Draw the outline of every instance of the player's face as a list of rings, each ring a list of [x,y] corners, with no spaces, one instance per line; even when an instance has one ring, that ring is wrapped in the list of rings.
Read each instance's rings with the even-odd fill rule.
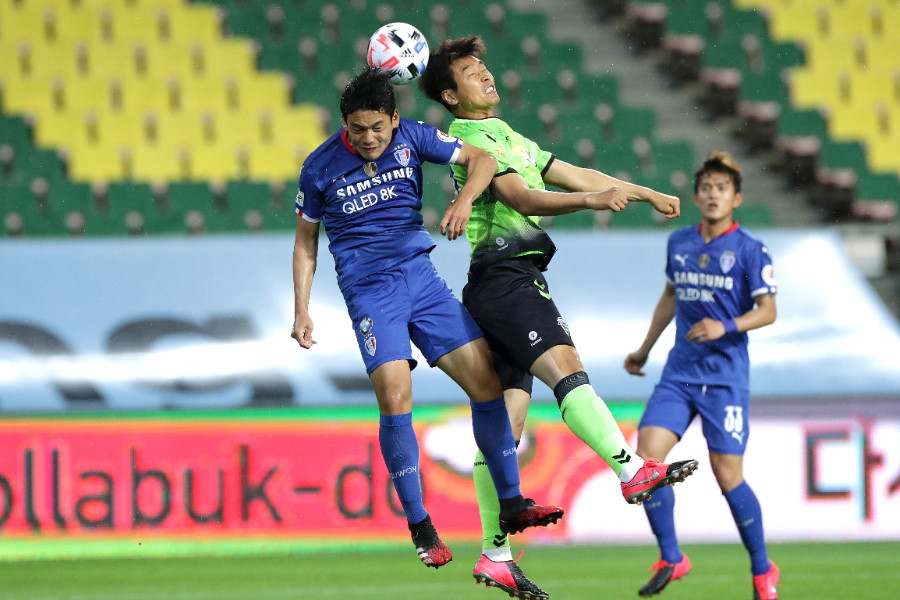
[[[469,113],[481,111],[489,111],[499,103],[500,99],[495,86],[494,78],[483,62],[477,58],[470,56],[455,60],[450,67],[457,87],[455,91],[448,90],[460,108]]]
[[[347,132],[349,141],[353,148],[364,158],[368,160],[375,160],[386,150],[392,139],[394,130],[399,124],[399,113],[395,110],[392,116],[382,111],[360,110],[349,114],[343,120],[343,124]]]
[[[742,195],[736,192],[731,176],[725,173],[711,172],[702,176],[694,199],[695,204],[700,210],[703,220],[712,223],[721,221],[725,219],[731,220],[735,209],[742,202]]]

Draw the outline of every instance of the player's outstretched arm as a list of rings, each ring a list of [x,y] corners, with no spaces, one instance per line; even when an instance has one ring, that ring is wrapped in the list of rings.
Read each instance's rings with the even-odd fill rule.
[[[640,376],[646,375],[642,369],[648,358],[651,350],[662,333],[674,317],[676,304],[675,297],[675,287],[671,284],[667,283],[655,309],[648,331],[640,348],[626,357],[624,367],[630,374]]]
[[[466,182],[458,193],[456,198],[446,210],[440,224],[440,232],[451,240],[463,235],[467,224],[471,216],[473,201],[481,195],[490,184],[493,177],[497,170],[497,162],[491,154],[464,141],[455,164],[466,167]]]
[[[523,215],[534,216],[551,216],[567,214],[581,210],[622,210],[628,203],[626,195],[620,188],[614,186],[602,191],[592,192],[557,192],[530,188],[517,172],[508,172],[494,178],[492,189],[495,196],[500,200]]]
[[[578,167],[555,158],[544,175],[544,182],[571,192],[583,192],[605,190],[613,187],[617,187],[623,190],[629,201],[649,202],[655,210],[663,214],[668,218],[675,218],[680,216],[680,200],[676,197],[661,193],[646,187],[624,181],[596,170]]]
[[[309,302],[312,284],[317,264],[318,239],[319,223],[313,223],[305,220],[302,215],[298,215],[293,254],[293,277],[294,285],[295,313],[291,336],[304,348],[310,348],[316,343],[312,336],[314,325],[308,311]]]

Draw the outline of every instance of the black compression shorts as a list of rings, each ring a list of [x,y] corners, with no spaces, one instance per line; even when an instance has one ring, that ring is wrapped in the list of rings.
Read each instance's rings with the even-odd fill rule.
[[[462,295],[464,304],[482,330],[493,351],[495,365],[504,389],[519,388],[531,393],[533,378],[528,372],[531,366],[544,352],[557,345],[574,346],[568,327],[552,299],[548,285],[540,269],[527,256],[501,260],[484,265],[476,265],[471,271]]]

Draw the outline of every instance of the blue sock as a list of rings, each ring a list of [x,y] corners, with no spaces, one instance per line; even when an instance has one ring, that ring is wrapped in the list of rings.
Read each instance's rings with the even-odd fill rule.
[[[755,493],[745,481],[724,495],[729,505],[743,543],[749,553],[751,562],[751,571],[754,576],[766,573],[770,567],[766,549],[762,520],[761,508]]]
[[[414,524],[420,522],[428,516],[423,503],[419,474],[419,448],[413,427],[411,413],[397,415],[381,415],[379,433],[380,447],[384,461],[409,523]]]
[[[676,564],[682,560],[682,552],[678,543],[674,522],[674,506],[675,502],[674,491],[669,485],[654,491],[651,499],[643,503],[644,508],[652,531],[656,538],[660,551],[661,559],[669,563]]]
[[[503,396],[493,400],[479,403],[471,402],[473,430],[477,446],[481,450],[497,491],[498,499],[507,499],[521,495],[519,484],[518,459],[516,453],[516,443],[513,437],[510,423]]]

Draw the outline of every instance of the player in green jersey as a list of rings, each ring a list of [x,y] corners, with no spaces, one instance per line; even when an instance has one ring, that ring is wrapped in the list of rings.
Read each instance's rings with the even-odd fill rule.
[[[694,459],[666,464],[640,458],[628,444],[605,403],[595,393],[577,353],[567,325],[555,305],[543,274],[557,248],[540,225],[541,216],[568,214],[580,210],[623,210],[630,201],[646,201],[668,218],[679,217],[680,199],[561,161],[493,115],[500,100],[493,77],[482,60],[487,49],[479,35],[444,41],[430,56],[428,67],[419,80],[422,92],[448,109],[455,118],[448,132],[493,154],[499,166],[489,189],[472,202],[453,202],[439,225],[451,240],[465,233],[472,250],[468,282],[463,292],[463,301],[491,344],[516,440],[521,437],[535,376],[554,391],[565,424],[607,462],[620,479],[622,494],[629,503],[640,504],[658,488],[683,480],[698,467]],[[480,455],[473,472],[482,520],[484,550],[472,576],[522,599],[549,598],[525,576],[512,558],[507,538],[496,528],[497,498]],[[458,185],[466,181],[465,169],[453,169]],[[546,191],[545,183],[562,189],[566,192]]]

